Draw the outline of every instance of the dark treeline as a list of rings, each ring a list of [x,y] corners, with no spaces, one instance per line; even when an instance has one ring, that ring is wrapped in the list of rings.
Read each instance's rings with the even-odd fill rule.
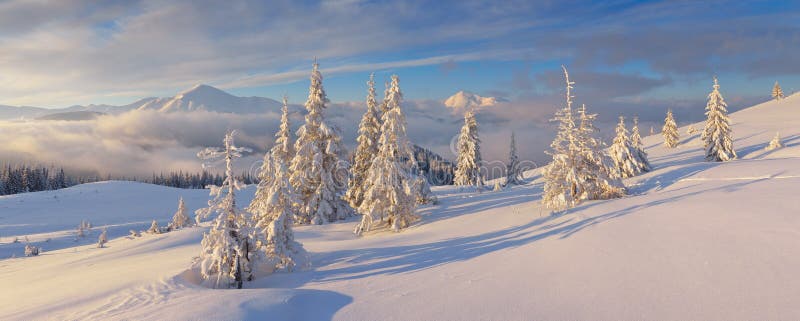
[[[429,150],[419,146],[413,145],[414,154],[419,168],[427,179],[431,185],[452,185],[453,182],[455,166],[450,162],[439,155]]]
[[[185,173],[181,171],[177,172],[172,172],[165,175],[162,173],[158,175],[154,174],[150,180],[142,181],[148,183],[172,187],[190,189],[203,189],[210,185],[214,185],[218,186],[222,184],[224,176],[217,174],[213,174],[206,171],[199,173]],[[237,179],[245,184],[252,184],[257,183],[257,179],[248,173],[244,173],[237,176]],[[138,181],[140,180],[132,179]]]
[[[37,166],[18,166],[4,165],[0,176],[0,195],[6,195],[29,192],[52,190],[63,188],[78,184],[78,180],[67,176],[62,168],[47,167]]]
[[[62,168],[41,166],[21,165],[14,166],[5,164],[0,172],[0,195],[9,195],[21,193],[55,190],[81,184],[109,180],[133,181],[186,189],[203,189],[210,185],[220,185],[225,178],[220,175],[207,172],[195,173],[174,172],[166,174],[154,174],[149,178],[125,177],[117,177],[111,176],[101,177],[97,175],[77,175],[68,173]],[[251,184],[256,182],[253,176],[244,172],[236,177],[246,184]]]

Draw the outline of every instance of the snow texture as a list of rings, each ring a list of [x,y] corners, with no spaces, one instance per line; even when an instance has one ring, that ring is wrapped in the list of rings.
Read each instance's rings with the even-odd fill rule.
[[[793,95],[732,113],[739,159],[729,162],[705,162],[705,149],[697,134],[685,138],[678,149],[663,147],[661,137],[643,137],[654,170],[626,180],[632,196],[611,200],[585,202],[559,216],[548,216],[540,204],[544,181],[540,168],[523,174],[527,183],[491,193],[463,192],[452,186],[433,187],[440,204],[419,207],[420,222],[398,234],[382,233],[356,238],[351,235],[353,220],[328,225],[295,227],[295,237],[310,253],[312,268],[292,273],[278,273],[246,283],[244,290],[221,291],[202,287],[187,262],[201,250],[199,243],[208,225],[127,240],[128,229],[146,229],[153,217],[162,222],[170,219],[177,198],[183,194],[188,210],[199,208],[207,198],[208,190],[186,190],[132,182],[105,182],[80,185],[64,189],[0,197],[0,285],[0,320],[262,320],[266,317],[279,320],[796,320],[800,263],[800,216],[800,202],[794,201],[800,178],[800,118],[794,117],[800,105],[800,95]],[[85,218],[95,223],[88,239],[73,244],[75,223]],[[44,250],[37,257],[22,257],[25,237]],[[786,147],[764,152],[764,145],[779,131]],[[95,247],[97,228],[108,227],[107,249]],[[247,204],[254,195],[254,186],[237,193],[237,202]]]

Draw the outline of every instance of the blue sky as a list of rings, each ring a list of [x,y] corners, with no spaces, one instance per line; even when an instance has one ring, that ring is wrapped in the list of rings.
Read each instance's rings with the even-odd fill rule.
[[[609,1],[601,2],[571,1],[254,1],[59,1],[48,3],[12,0],[0,3],[0,104],[54,107],[93,103],[125,104],[146,96],[170,96],[199,82],[217,86],[237,95],[279,97],[285,93],[298,104],[305,98],[311,61],[317,56],[326,79],[326,89],[332,101],[363,101],[368,74],[374,71],[379,81],[399,73],[407,100],[442,100],[460,89],[535,104],[551,101],[560,92],[559,65],[567,65],[578,84],[577,95],[600,107],[623,104],[660,105],[703,99],[710,87],[712,75],[717,75],[732,104],[750,102],[766,96],[774,81],[779,80],[787,91],[800,90],[800,12],[797,1]]]

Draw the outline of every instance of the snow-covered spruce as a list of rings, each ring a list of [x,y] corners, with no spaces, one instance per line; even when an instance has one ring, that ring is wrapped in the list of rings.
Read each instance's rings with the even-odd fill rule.
[[[512,184],[514,185],[521,184],[523,179],[522,175],[522,171],[520,167],[519,157],[518,157],[515,137],[515,133],[512,131],[510,139],[509,156],[508,162],[506,166],[506,177],[505,184],[508,185]]]
[[[305,104],[308,113],[305,117],[305,123],[297,132],[298,137],[295,146],[296,154],[292,159],[290,167],[290,182],[297,193],[300,206],[296,219],[298,224],[320,224],[340,220],[352,215],[354,211],[343,198],[347,183],[348,169],[344,163],[339,161],[339,156],[345,152],[339,132],[325,123],[323,113],[328,101],[322,83],[323,78],[315,61],[311,74],[308,100]]]
[[[651,166],[649,162],[647,154],[644,149],[641,137],[639,132],[638,121],[638,117],[633,117],[633,126],[631,130],[631,136],[630,140],[635,152],[633,155],[637,158],[638,163],[642,164],[642,172],[648,172],[651,170]]]
[[[781,140],[780,134],[776,133],[774,137],[770,142],[765,148],[766,151],[769,151],[784,147],[784,145]]]
[[[470,109],[465,113],[464,120],[464,124],[461,129],[457,144],[457,167],[455,171],[454,185],[461,186],[469,186],[471,185],[479,187],[483,185],[480,169],[481,164],[480,141],[478,134],[478,124],[475,115],[474,109]]]
[[[772,98],[776,100],[780,100],[784,98],[785,97],[783,92],[778,82],[776,81],[773,87],[772,92]]]
[[[384,83],[385,88],[384,93],[383,100],[380,107],[380,113],[379,118],[382,119],[384,113],[388,111],[390,107],[388,102],[390,89],[390,82],[386,81]]]
[[[662,129],[662,134],[664,138],[664,146],[670,148],[674,148],[678,146],[679,140],[679,134],[675,120],[672,112],[670,108],[667,112],[664,125]]]
[[[543,174],[545,181],[542,202],[545,207],[554,210],[564,210],[575,206],[584,200],[616,198],[625,194],[625,189],[613,167],[609,167],[610,159],[602,151],[603,143],[593,136],[596,131],[592,123],[596,115],[587,114],[584,105],[579,112],[581,119],[580,127],[576,126],[572,106],[571,88],[574,83],[570,81],[567,69],[563,67],[566,81],[566,106],[557,112],[554,120],[559,122],[558,131],[549,152],[553,159],[543,170]]]
[[[577,133],[578,159],[578,176],[584,183],[582,199],[593,200],[617,198],[623,196],[626,192],[623,184],[611,158],[605,151],[605,144],[596,136],[598,129],[592,124],[598,115],[594,114],[588,114],[584,103],[578,111],[580,122]]]
[[[217,214],[208,233],[204,233],[201,243],[201,249],[199,265],[204,285],[215,288],[227,288],[234,287],[241,288],[244,280],[251,280],[253,271],[257,268],[257,248],[253,240],[250,218],[245,212],[238,208],[235,199],[235,191],[241,189],[242,183],[236,179],[233,173],[233,160],[240,157],[250,149],[235,146],[234,141],[235,132],[229,132],[224,139],[224,149],[207,148],[198,153],[198,157],[205,161],[213,161],[223,157],[226,166],[225,179],[221,186],[210,186],[210,193],[211,198],[208,202],[208,207],[196,210],[198,217],[205,218],[212,214]]]
[[[186,210],[185,203],[182,196],[178,204],[178,208],[173,217],[172,221],[170,225],[173,229],[179,229],[191,226],[192,222]]]
[[[412,164],[414,160],[406,135],[405,118],[401,109],[402,94],[399,87],[399,78],[393,74],[390,89],[387,96],[387,111],[382,115],[381,135],[379,139],[379,150],[369,169],[366,179],[369,184],[365,191],[363,202],[358,209],[363,219],[355,228],[354,233],[360,235],[376,226],[385,224],[395,232],[406,227],[418,219],[415,211],[417,204],[412,185],[417,177],[413,172]]]
[[[271,159],[274,157],[280,158],[285,164],[289,164],[294,155],[294,151],[292,141],[291,125],[289,120],[288,101],[288,97],[284,95],[283,100],[282,112],[279,129],[275,136],[275,141],[273,145],[265,155],[258,175],[258,179],[259,183],[269,184],[271,179],[274,178]]]
[[[412,192],[415,196],[416,202],[418,205],[429,204],[436,204],[438,201],[437,197],[432,193],[431,189],[430,184],[424,173],[420,170],[414,179],[414,183],[412,188]]]
[[[368,84],[368,92],[366,100],[367,109],[363,115],[359,127],[357,141],[358,145],[356,150],[351,168],[351,176],[348,185],[349,187],[345,197],[349,203],[354,208],[358,208],[363,200],[366,175],[373,160],[378,151],[378,140],[380,136],[380,121],[378,117],[379,112],[375,96],[374,78],[374,74],[370,74]]]
[[[700,138],[703,140],[706,153],[705,159],[708,161],[728,161],[738,158],[733,147],[732,130],[730,124],[730,120],[727,114],[727,105],[719,90],[720,87],[715,76],[713,90],[708,96],[708,102],[706,108],[707,121]]]
[[[105,247],[105,243],[107,243],[107,230],[105,229],[103,229],[102,233],[99,235],[97,245],[98,248],[103,248]]]
[[[263,262],[259,270],[270,273],[276,270],[291,271],[297,266],[303,267],[308,264],[308,256],[301,244],[294,239],[292,227],[296,209],[297,198],[288,179],[288,168],[286,162],[278,155],[274,155],[275,150],[273,150],[271,172],[274,177],[270,180],[260,182],[254,198],[246,210],[252,214],[252,220],[255,224],[255,235]]]
[[[264,163],[258,177],[270,176],[269,179],[261,179],[259,183],[254,197],[246,210],[252,215],[252,221],[255,225],[254,233],[263,263],[259,269],[268,273],[278,270],[291,271],[297,266],[304,266],[308,265],[307,254],[301,244],[294,240],[292,228],[297,212],[297,196],[289,181],[288,165],[291,160],[290,153],[288,113],[286,98],[284,98],[284,117],[282,117],[281,127],[276,135],[276,142],[273,148],[265,156]]]
[[[151,225],[147,231],[147,233],[152,234],[160,234],[160,229],[156,220],[154,219],[151,223]]]
[[[609,150],[609,153],[614,163],[614,165],[622,178],[632,177],[649,170],[649,164],[642,162],[637,149],[634,145],[625,126],[624,117],[620,115],[619,122],[616,128],[616,135],[612,145]]]

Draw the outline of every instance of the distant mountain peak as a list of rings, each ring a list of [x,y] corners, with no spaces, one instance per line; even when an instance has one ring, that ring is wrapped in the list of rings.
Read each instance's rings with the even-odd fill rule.
[[[444,101],[444,105],[455,110],[460,110],[468,108],[472,108],[489,107],[497,105],[500,102],[504,102],[504,99],[495,97],[485,97],[466,91],[461,90],[448,98]]]
[[[200,98],[223,97],[227,98],[233,96],[222,90],[212,86],[204,84],[198,84],[177,94],[175,97],[179,99],[186,97],[195,98],[193,97]]]
[[[280,102],[268,98],[258,97],[240,97],[232,95],[222,90],[212,86],[204,84],[198,84],[180,92],[172,98],[161,98],[151,100],[139,106],[138,110],[157,110],[163,112],[196,111],[205,111],[225,113],[236,113],[241,114],[260,113],[280,107]]]

